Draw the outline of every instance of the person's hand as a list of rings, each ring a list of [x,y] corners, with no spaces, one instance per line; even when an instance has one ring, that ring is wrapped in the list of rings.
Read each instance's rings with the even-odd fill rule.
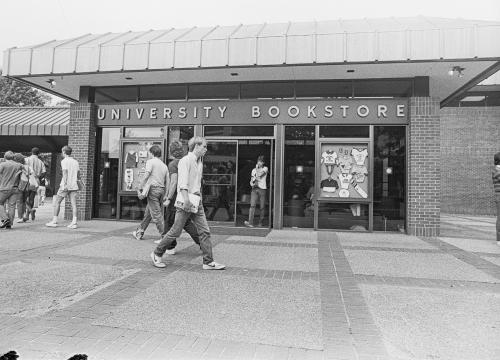
[[[188,212],[190,212],[191,206],[192,208],[192,204],[189,199],[190,198],[185,199],[184,204],[184,205],[183,209]]]
[[[163,203],[164,208],[165,207],[168,207],[171,201],[170,199],[165,199]]]

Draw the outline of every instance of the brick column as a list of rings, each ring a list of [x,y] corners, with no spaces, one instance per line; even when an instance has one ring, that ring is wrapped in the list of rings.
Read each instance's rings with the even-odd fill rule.
[[[408,151],[408,197],[407,214],[408,234],[422,236],[438,236],[440,227],[440,132],[439,99],[427,97],[411,97],[410,102],[410,109]]]
[[[77,103],[71,105],[70,110],[69,141],[68,145],[73,149],[72,155],[79,163],[82,178],[86,185],[84,191],[79,191],[77,199],[78,220],[90,220],[92,214],[93,188],[95,160],[96,142],[96,108],[94,104],[86,103]],[[65,205],[65,219],[71,220],[71,208],[68,200]]]

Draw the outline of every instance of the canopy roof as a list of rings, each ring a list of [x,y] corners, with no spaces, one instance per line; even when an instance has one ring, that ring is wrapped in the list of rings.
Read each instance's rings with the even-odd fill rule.
[[[70,112],[69,107],[0,107],[0,134],[3,136],[68,136],[68,131]]]
[[[277,80],[368,78],[386,78],[424,76],[431,76],[431,95],[445,98],[472,80],[483,80],[476,78],[496,64],[500,57],[500,42],[491,40],[500,38],[500,22],[418,17],[278,23],[270,24],[203,27],[119,33],[89,34],[67,40],[55,40],[37,45],[6,50],[4,54],[4,75],[21,79],[65,97],[78,100],[79,85],[106,86],[138,84],[198,82]],[[441,84],[440,76],[454,66],[465,67],[462,79]],[[53,90],[47,81],[55,78],[57,85]],[[354,72],[346,73],[346,66],[350,69],[357,64]],[[239,68],[237,80],[230,74]],[[411,66],[393,66],[394,62]]]

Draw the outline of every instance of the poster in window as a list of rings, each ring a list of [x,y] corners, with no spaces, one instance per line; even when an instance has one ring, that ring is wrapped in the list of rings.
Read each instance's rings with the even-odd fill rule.
[[[366,143],[321,143],[320,166],[321,170],[319,182],[320,198],[367,199],[369,190],[369,160],[368,147]]]
[[[123,172],[122,176],[121,189],[123,191],[137,191],[145,174],[146,161],[154,157],[148,150],[154,145],[162,146],[162,142],[146,141],[138,141],[136,142],[124,142],[123,145],[122,160],[121,158]]]

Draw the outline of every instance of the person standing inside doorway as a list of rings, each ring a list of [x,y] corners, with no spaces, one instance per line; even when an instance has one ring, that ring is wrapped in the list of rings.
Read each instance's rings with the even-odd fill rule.
[[[165,225],[163,217],[162,202],[169,185],[169,173],[167,165],[161,160],[162,151],[159,145],[154,145],[150,147],[149,152],[153,155],[152,159],[147,160],[145,168],[145,174],[139,187],[139,192],[144,194],[147,193],[147,205],[143,220],[137,229],[133,234],[136,239],[140,239],[150,223],[151,219],[155,222],[158,231],[161,237],[164,233]]]
[[[61,161],[62,177],[59,189],[53,202],[53,220],[46,224],[47,227],[58,227],[58,218],[61,202],[68,197],[71,203],[72,215],[72,222],[67,227],[71,229],[77,229],[77,207],[76,200],[78,189],[78,181],[80,177],[79,162],[71,156],[72,152],[72,148],[69,146],[64,146],[62,149],[63,160]]]
[[[497,245],[500,245],[500,151],[494,155],[494,167],[492,173],[492,177],[494,189],[496,206],[497,217],[496,226],[496,237]]]
[[[166,264],[162,262],[162,257],[167,249],[171,247],[174,242],[180,235],[188,219],[191,219],[197,230],[199,238],[199,244],[203,254],[203,264],[202,268],[205,270],[220,270],[225,269],[225,265],[219,264],[213,260],[212,245],[210,238],[210,231],[205,214],[201,198],[201,185],[203,169],[202,157],[204,156],[207,150],[207,141],[202,137],[197,136],[190,139],[188,143],[189,153],[178,162],[177,197],[175,201],[176,211],[174,224],[156,248],[150,255],[154,266],[160,268],[166,267]]]
[[[265,166],[264,157],[265,156],[261,155],[257,158],[256,168],[252,169],[251,176],[250,185],[252,188],[250,202],[249,217],[248,221],[244,222],[245,226],[250,227],[254,227],[253,223],[254,219],[257,202],[259,202],[259,210],[260,210],[258,226],[263,226],[263,224],[265,213],[265,208],[267,185],[266,178],[267,180],[268,168]]]

